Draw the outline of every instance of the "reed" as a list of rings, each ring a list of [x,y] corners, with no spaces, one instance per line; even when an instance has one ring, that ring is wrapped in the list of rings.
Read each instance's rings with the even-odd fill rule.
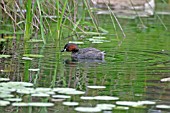
[[[112,21],[112,24],[113,24],[116,34],[116,35],[118,39],[118,33],[117,33],[116,22],[118,25],[124,37],[126,37],[126,35],[117,17],[115,16],[114,12],[111,10],[111,8],[108,6],[108,4],[105,5],[107,6],[108,10],[110,11],[110,16]],[[114,19],[113,18],[114,17]],[[113,17],[112,16],[113,16]],[[114,21],[115,20],[115,21]]]
[[[26,41],[29,40],[32,33],[32,28],[31,30],[32,24],[32,16],[33,14],[31,8],[32,10],[32,0],[28,0],[26,6],[26,18],[25,29],[24,38]]]
[[[44,44],[46,44],[46,40],[44,36],[44,31],[43,22],[43,18],[41,13],[42,11],[41,10],[41,6],[39,2],[39,0],[37,0],[38,10],[39,8],[38,12],[39,10],[40,22],[40,26],[41,36],[43,40]]]
[[[62,27],[63,29],[62,22],[63,24],[66,19],[64,15],[66,10],[66,7],[68,3],[68,0],[65,0],[61,10],[60,12],[60,1],[57,1],[56,4],[57,13],[56,14],[58,18],[57,19],[57,40],[60,40],[61,36],[60,38],[62,31]]]
[[[86,7],[90,16],[92,20],[92,22],[97,32],[99,32],[99,27],[98,29],[99,26],[95,17],[92,12],[90,8],[90,4],[89,4],[88,0],[84,0],[85,7]]]

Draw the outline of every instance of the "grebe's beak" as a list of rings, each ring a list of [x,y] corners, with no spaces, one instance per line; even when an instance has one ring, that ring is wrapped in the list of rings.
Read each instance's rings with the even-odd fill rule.
[[[67,49],[63,49],[62,51],[61,49],[61,52],[65,52],[66,50]]]

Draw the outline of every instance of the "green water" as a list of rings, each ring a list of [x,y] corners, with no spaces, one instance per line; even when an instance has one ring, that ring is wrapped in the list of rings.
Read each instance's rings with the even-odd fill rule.
[[[1,61],[0,70],[1,68],[0,77],[10,78],[11,81],[25,81],[33,83],[35,87],[44,87],[48,88],[59,87],[69,87],[86,92],[83,96],[103,96],[103,95],[119,97],[121,101],[143,101],[148,100],[157,102],[153,105],[147,105],[143,107],[129,107],[129,110],[116,110],[108,111],[108,113],[116,112],[117,113],[166,113],[170,112],[170,108],[166,109],[156,108],[156,105],[170,105],[170,86],[169,82],[161,82],[161,78],[166,78],[170,76],[170,30],[169,20],[170,16],[163,15],[159,15],[165,24],[167,29],[163,26],[157,16],[146,18],[142,18],[145,27],[141,24],[138,18],[133,20],[125,19],[118,19],[127,37],[122,37],[124,36],[117,25],[117,32],[118,36],[116,36],[115,30],[108,15],[104,16],[98,16],[100,26],[110,32],[104,36],[108,42],[97,44],[93,44],[87,39],[93,37],[90,36],[80,39],[84,44],[79,46],[80,48],[89,47],[94,47],[103,51],[105,51],[105,62],[93,62],[85,61],[73,62],[70,57],[70,53],[60,53],[60,51],[68,41],[74,41],[70,38],[67,38],[61,42],[61,46],[58,48],[55,41],[48,40],[46,46],[42,43],[32,43],[28,42],[26,47],[28,52],[31,54],[40,54],[45,57],[39,58],[33,58],[33,61],[22,60],[23,55],[25,50],[23,48],[23,41],[19,40],[11,40],[5,43],[4,54],[11,54],[12,58],[0,58],[0,63]],[[56,113],[77,113],[74,110],[75,107],[69,107],[62,104],[62,102],[55,102],[55,106],[50,108],[42,107],[20,107],[18,108],[9,106],[0,108],[0,112],[17,112],[21,113],[23,112]],[[73,97],[67,101],[75,101],[79,102],[80,106],[94,106],[99,103],[104,103],[115,104],[116,101],[103,101],[95,100],[85,101],[80,99],[79,96],[71,96]],[[51,98],[32,98],[27,95],[20,97],[24,98],[23,101],[28,101],[28,99],[33,102],[51,102]],[[107,87],[105,89],[95,90],[86,88],[90,85],[105,86]],[[28,69],[40,69],[39,72],[28,71]],[[16,37],[24,37],[20,35]]]

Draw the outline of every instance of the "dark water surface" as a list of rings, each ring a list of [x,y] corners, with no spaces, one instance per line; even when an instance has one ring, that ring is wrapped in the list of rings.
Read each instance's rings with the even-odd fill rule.
[[[167,31],[156,16],[148,18],[142,18],[145,26],[142,25],[138,19],[131,20],[125,19],[120,19],[120,23],[127,37],[122,37],[124,36],[117,25],[117,31],[118,37],[116,37],[115,29],[113,27],[110,20],[109,16],[99,16],[99,22],[103,28],[110,32],[105,37],[108,42],[97,44],[93,44],[87,40],[89,37],[82,39],[85,44],[79,46],[80,48],[89,47],[94,47],[106,52],[105,58],[105,62],[91,61],[84,60],[77,62],[71,60],[69,53],[60,53],[60,51],[67,42],[73,40],[67,39],[62,42],[60,48],[56,48],[56,42],[49,41],[46,45],[39,43],[28,43],[28,49],[31,54],[40,54],[45,57],[39,58],[33,58],[33,61],[22,60],[24,52],[23,51],[22,41],[18,41],[14,44],[12,44],[13,40],[7,43],[8,47],[3,51],[7,54],[12,54],[12,58],[0,58],[1,63],[0,68],[1,69],[0,76],[3,77],[9,78],[13,81],[22,81],[26,80],[25,74],[29,74],[29,82],[34,83],[34,87],[44,87],[48,88],[53,87],[71,87],[85,92],[84,96],[114,96],[119,97],[119,101],[143,101],[147,100],[157,102],[153,105],[147,105],[144,107],[129,107],[129,110],[122,110],[102,111],[104,113],[149,113],[166,113],[170,112],[170,108],[166,109],[160,108],[156,108],[156,105],[166,105],[170,106],[170,86],[169,82],[161,82],[160,80],[164,78],[170,77],[170,27],[169,20],[170,16],[160,15],[167,28]],[[55,102],[55,106],[46,108],[42,107],[24,107],[18,108],[9,106],[0,108],[0,112],[24,112],[29,110],[29,112],[50,113],[75,113],[74,108],[76,107],[68,107],[62,104],[62,102]],[[71,96],[73,97],[67,101],[75,101],[79,102],[80,106],[94,106],[99,103],[115,104],[116,101],[108,101],[90,100],[85,101],[80,99],[79,96]],[[88,85],[106,86],[106,89],[99,89],[95,90],[87,88]],[[51,98],[33,98],[31,101],[51,102]],[[30,69],[40,69],[40,72],[27,71]],[[23,101],[27,100],[28,96],[23,96],[24,100]]]

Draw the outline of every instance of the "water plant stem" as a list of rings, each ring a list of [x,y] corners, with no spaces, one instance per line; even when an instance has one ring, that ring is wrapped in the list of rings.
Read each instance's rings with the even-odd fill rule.
[[[32,33],[31,31],[31,27],[32,23],[31,25],[32,21],[32,12],[31,8],[32,4],[32,0],[27,0],[26,9],[26,19],[25,28],[24,39],[25,41],[29,40]]]

